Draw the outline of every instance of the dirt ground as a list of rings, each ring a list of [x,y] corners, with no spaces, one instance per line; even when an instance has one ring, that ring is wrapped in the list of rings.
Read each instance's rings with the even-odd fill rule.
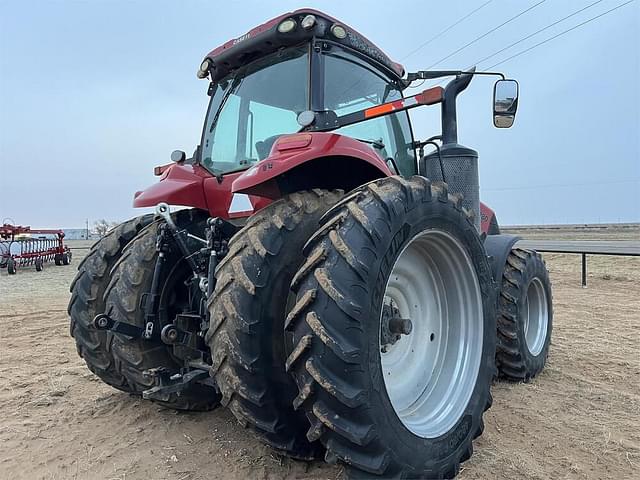
[[[177,413],[114,390],[97,380],[77,355],[69,333],[66,306],[69,297],[68,288],[84,250],[77,250],[71,267],[56,267],[48,263],[42,273],[26,269],[11,277],[0,270],[0,456],[0,479],[161,479],[190,480],[210,478],[249,479],[310,478],[343,478],[342,468],[318,462],[310,464],[282,458],[263,446],[248,430],[242,429],[224,408],[207,413]],[[464,466],[459,479],[605,479],[640,478],[640,258],[589,256],[589,287],[581,289],[579,255],[546,255],[554,286],[555,318],[552,347],[546,370],[531,384],[495,383],[493,408],[485,414],[485,434],[475,442],[475,454]],[[639,232],[607,232],[614,238],[640,238]],[[571,232],[544,232],[551,238],[571,238]],[[608,233],[596,232],[594,239]]]

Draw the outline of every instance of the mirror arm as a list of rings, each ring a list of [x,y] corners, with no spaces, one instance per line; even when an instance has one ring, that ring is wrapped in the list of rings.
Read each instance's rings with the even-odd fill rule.
[[[475,65],[466,71],[458,70],[443,70],[435,71],[423,70],[415,72],[409,72],[406,78],[402,80],[402,83],[405,88],[409,87],[411,83],[417,80],[430,80],[448,76],[459,76],[467,74],[493,76],[499,76],[503,80],[507,79],[502,72],[480,71],[475,71]]]

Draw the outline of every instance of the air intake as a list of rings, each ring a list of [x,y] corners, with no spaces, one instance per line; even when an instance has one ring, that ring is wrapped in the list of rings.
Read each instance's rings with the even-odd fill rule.
[[[448,192],[453,193],[459,193],[463,195],[463,207],[473,212],[473,223],[480,232],[480,209],[478,163],[478,153],[474,150],[458,144],[446,144],[441,147],[442,169],[439,160],[438,152],[432,152],[424,157],[424,175],[432,181],[445,181],[448,185]]]

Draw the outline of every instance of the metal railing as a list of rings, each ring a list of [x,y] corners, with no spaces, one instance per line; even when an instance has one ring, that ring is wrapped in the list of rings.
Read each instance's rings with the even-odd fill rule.
[[[633,240],[629,241],[604,240],[600,241],[543,240],[521,240],[515,245],[519,247],[536,250],[540,252],[572,254],[580,254],[582,262],[582,286],[587,287],[587,255],[639,256],[640,256],[640,241]]]

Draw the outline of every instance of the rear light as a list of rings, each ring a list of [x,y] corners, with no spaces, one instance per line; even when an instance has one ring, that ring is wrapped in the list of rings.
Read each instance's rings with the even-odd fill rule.
[[[278,32],[283,33],[288,33],[294,30],[296,26],[296,23],[294,19],[290,18],[288,18],[280,23],[277,28]]]
[[[297,149],[307,147],[311,143],[312,135],[308,133],[303,133],[299,134],[296,134],[280,137],[275,146],[278,151],[282,151],[286,150]]]

